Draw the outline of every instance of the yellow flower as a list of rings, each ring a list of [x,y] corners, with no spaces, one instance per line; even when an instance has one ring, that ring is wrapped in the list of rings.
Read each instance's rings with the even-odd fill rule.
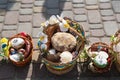
[[[6,38],[2,38],[0,41],[1,46],[2,50],[3,51],[5,56],[8,56],[9,51],[9,47],[11,47],[7,45],[8,41],[8,39]]]
[[[8,41],[8,39],[6,38],[2,38],[0,41],[1,45],[3,43],[7,43]]]

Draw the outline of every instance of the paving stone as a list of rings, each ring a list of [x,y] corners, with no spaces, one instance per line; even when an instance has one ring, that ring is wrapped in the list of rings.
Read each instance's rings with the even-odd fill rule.
[[[24,9],[20,9],[20,14],[32,14],[33,10],[32,12],[32,9],[26,9],[28,8]]]
[[[59,0],[62,2],[70,1],[72,0]]]
[[[120,22],[120,14],[116,14],[117,23],[118,22]]]
[[[34,4],[36,6],[45,6],[45,1],[44,0],[42,1],[35,1]]]
[[[73,7],[76,8],[81,8],[85,7],[85,4],[81,4],[77,3],[78,4],[73,4]]]
[[[59,0],[47,0],[46,3],[47,8],[59,8]]]
[[[119,13],[120,13],[120,1],[112,1],[112,4],[114,12]]]
[[[37,45],[38,39],[40,38],[33,38],[33,41],[34,45],[33,46],[34,50],[38,50],[39,49]],[[33,55],[33,57],[34,57],[34,56]]]
[[[99,0],[99,2],[104,2],[102,3],[106,2],[110,2],[110,0]]]
[[[40,52],[41,51],[37,50],[35,51],[34,52],[34,56],[33,54],[32,59],[33,63],[40,63],[41,61],[40,56]]]
[[[8,0],[0,0],[0,4],[4,4],[7,3]]]
[[[98,5],[89,5],[91,6],[86,6],[86,9],[90,10],[94,10],[99,8]]]
[[[100,8],[101,9],[110,9],[111,7],[111,3],[101,3],[99,4]]]
[[[0,16],[0,22],[3,22],[4,20],[4,16]]]
[[[4,64],[0,64],[0,68],[1,66],[0,71],[0,79],[3,80],[8,80],[6,79],[10,80],[11,77],[12,79],[15,75],[15,68],[12,64],[8,63],[9,64],[6,63],[2,63]]]
[[[7,10],[19,10],[21,5],[20,3],[8,3],[7,8]]]
[[[89,28],[90,27],[92,29],[99,29],[103,28],[103,25],[101,24],[90,24]]]
[[[100,38],[92,37],[90,37],[89,40],[90,41],[89,45],[90,45],[96,42],[100,42],[101,41]]]
[[[73,3],[84,3],[84,0],[72,0]]]
[[[3,28],[5,30],[13,30],[17,29],[17,25],[4,25]]]
[[[6,38],[10,37],[9,38],[17,33],[16,32],[15,30],[10,30],[8,31],[2,31],[2,37],[8,37]]]
[[[103,22],[104,26],[104,29],[107,36],[112,36],[110,35],[116,34],[114,33],[118,30],[118,26],[116,22],[114,21],[109,21],[107,22]],[[113,28],[114,28],[114,29],[113,30]]]
[[[102,37],[101,40],[103,42],[109,45],[110,45],[111,41],[110,43],[110,37]]]
[[[20,23],[19,22],[18,33],[21,32],[25,32],[29,34],[30,35],[31,35],[32,29],[32,24],[30,23]]]
[[[86,15],[75,15],[74,20],[77,21],[86,21],[87,19]]]
[[[23,4],[22,3],[21,8],[32,8],[33,6],[33,4]]]
[[[22,0],[9,0],[9,2],[20,2]]]
[[[86,0],[86,4],[89,5],[94,5],[98,3],[98,1],[96,0]]]
[[[113,15],[113,11],[111,10],[101,10],[101,15],[104,16],[109,16]]]
[[[3,23],[0,23],[0,32],[1,32],[3,27]]]
[[[62,11],[61,16],[63,17],[67,17],[73,19],[73,12],[71,11]],[[68,16],[68,14],[69,14],[69,15]]]
[[[18,11],[9,11],[6,13],[5,20],[5,24],[17,24],[18,22],[18,15],[19,17]],[[12,19],[12,20],[11,21],[11,19]]]
[[[72,2],[64,2],[66,3],[62,2],[60,4],[60,9],[63,10],[72,10]]]
[[[32,31],[33,29],[32,33],[32,37],[37,38],[39,38],[37,36],[40,30],[40,28],[33,28]]]
[[[106,16],[102,17],[102,20],[105,21],[111,21],[115,20],[115,17],[113,16]]]
[[[105,33],[103,29],[93,29],[95,30],[90,30],[91,35],[95,37],[101,37],[105,35]]]
[[[87,11],[83,8],[76,8],[74,9],[73,10],[74,14],[85,14],[86,12]]]
[[[34,12],[37,12],[35,13],[40,12],[45,12],[46,10],[46,8],[44,7],[33,7]]]
[[[59,12],[59,9],[48,9],[47,12],[47,14],[53,14],[51,15],[55,14],[55,15],[59,14],[60,10]]]
[[[84,31],[89,31],[89,24],[86,22],[80,22],[79,25],[80,23],[83,27]]]
[[[88,10],[88,17],[89,23],[100,23],[101,22],[101,18],[100,14],[98,10]]]
[[[4,9],[8,6],[6,4],[0,4],[0,9]]]
[[[90,36],[90,32],[89,31],[85,31],[85,36],[87,40]]]
[[[25,4],[33,3],[35,1],[33,0],[22,0],[21,2]]]
[[[1,16],[5,15],[6,11],[5,9],[0,9],[0,16]]]
[[[19,21],[24,22],[32,21],[32,15],[20,15],[19,17]]]
[[[40,25],[41,23],[46,21],[46,20],[42,13],[37,13],[33,15],[33,27],[40,27]]]

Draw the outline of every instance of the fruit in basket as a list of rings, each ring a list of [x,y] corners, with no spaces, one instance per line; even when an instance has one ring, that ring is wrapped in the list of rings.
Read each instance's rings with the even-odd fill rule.
[[[69,33],[62,32],[58,32],[54,34],[51,39],[52,45],[55,49],[61,52],[66,51],[72,51],[75,47],[77,43],[76,38],[72,35]]]

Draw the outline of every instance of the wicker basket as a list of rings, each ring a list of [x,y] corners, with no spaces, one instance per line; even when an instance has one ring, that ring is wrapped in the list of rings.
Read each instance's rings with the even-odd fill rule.
[[[25,40],[23,41],[28,41],[30,43],[25,45],[29,45],[30,46],[30,50],[29,53],[25,52],[28,54],[30,54],[23,60],[25,61],[22,61],[16,62],[10,59],[10,50],[9,52],[9,56],[8,56],[10,60],[14,65],[19,66],[24,66],[30,62],[32,58],[33,48],[32,39],[27,33],[26,35],[28,36],[22,36],[20,33],[15,35],[9,39],[8,44],[9,45],[10,40],[14,38],[21,38]]]
[[[111,47],[114,51],[113,46],[118,44],[120,41],[120,37],[117,36],[120,34],[120,29],[114,34],[114,38],[118,38],[114,41],[115,40],[111,41]],[[120,64],[120,59],[119,55],[120,57],[120,52],[116,51],[115,52],[115,56],[114,56],[116,60],[115,61],[116,68],[117,68],[120,73],[120,66],[119,68]]]
[[[64,63],[60,64],[62,63],[56,63],[48,60],[44,57],[42,56],[43,61],[47,68],[50,72],[56,74],[57,75],[61,75],[66,73],[72,70],[74,66],[76,63],[76,61],[79,56],[79,55],[83,49],[85,44],[85,38],[84,34],[85,36],[84,32],[83,27],[76,22],[71,20],[72,19],[66,18],[64,18],[70,26],[68,33],[69,33],[73,34],[78,35],[79,39],[79,41],[77,41],[77,48],[76,46],[78,54],[76,56],[72,61],[65,64],[66,63],[62,64]],[[44,32],[46,32],[48,36],[48,38],[52,36],[52,35],[58,31],[59,33],[59,29],[57,29],[58,24],[56,24],[52,25],[53,29],[54,28],[51,33],[50,31],[49,33],[49,29],[50,27],[51,29],[51,25],[44,29]],[[70,25],[73,23],[79,25],[79,29],[74,26]],[[40,52],[42,53],[41,49]],[[49,38],[48,40],[50,40]],[[49,47],[49,44],[48,45]]]
[[[101,68],[95,65],[91,58],[91,61],[94,68],[94,71],[93,72],[95,72],[95,73],[104,73],[104,72],[108,72],[111,69],[111,66],[114,60],[113,52],[114,53],[112,49],[106,43],[102,43],[102,42],[97,42],[91,45],[91,47],[88,49],[88,54],[90,58],[92,57],[90,56],[90,52],[92,52],[92,51],[98,51],[98,49],[99,49],[99,51],[105,51],[106,52],[107,49],[107,52],[109,56],[107,59],[109,58],[109,62],[106,67],[103,68]],[[103,49],[99,49],[100,46],[101,48],[105,48],[106,50]]]

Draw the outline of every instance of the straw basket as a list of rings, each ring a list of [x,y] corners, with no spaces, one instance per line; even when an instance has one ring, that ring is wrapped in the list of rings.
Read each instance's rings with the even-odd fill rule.
[[[119,72],[120,72],[120,52],[113,49],[115,48],[112,48],[120,42],[120,35],[119,37],[120,33],[120,30],[118,30],[114,35],[114,40],[111,41],[111,47],[115,52],[115,56],[114,56],[116,60],[115,61],[116,66]]]
[[[30,62],[32,58],[33,48],[32,39],[27,33],[26,36],[24,36],[19,33],[15,35],[9,39],[8,44],[9,46],[9,41],[10,43],[11,39],[16,38],[21,38],[26,42],[27,40],[27,43],[25,43],[26,47],[27,48],[29,45],[29,49],[28,53],[26,49],[26,52],[24,53],[29,55],[23,60],[25,61],[22,61],[16,62],[10,59],[10,50],[9,52],[9,56],[8,56],[10,60],[14,65],[19,66],[24,66]]]
[[[79,39],[77,41],[76,51],[77,51],[76,57],[70,62],[66,63],[56,63],[51,61],[47,59],[43,56],[45,54],[41,55],[44,63],[49,71],[52,73],[56,74],[57,75],[61,75],[66,73],[72,70],[74,66],[76,63],[76,61],[79,56],[79,55],[83,49],[85,44],[85,38],[84,34],[85,36],[84,32],[83,27],[76,22],[71,20],[71,19],[65,17],[64,19],[65,19],[70,26],[70,27],[67,32],[67,33],[71,33],[73,35],[77,35]],[[55,34],[57,32],[59,32],[59,28],[58,30],[59,25],[58,24],[54,24],[54,25],[51,26],[55,29],[52,30],[52,32],[53,33],[49,32],[49,27],[50,29],[51,25],[48,25],[47,28],[44,28],[44,32],[47,32],[48,37],[54,36],[52,35]],[[79,26],[77,27],[73,25],[75,25]],[[40,52],[42,53],[41,49]]]
[[[94,72],[97,73],[101,73],[108,72],[111,68],[111,66],[114,60],[113,51],[106,43],[99,42],[95,42],[97,43],[92,44],[90,48],[88,50],[88,54],[91,59],[92,64],[94,68],[94,70],[90,69]],[[107,67],[101,68],[100,67],[95,65],[90,55],[90,51],[91,53],[93,51],[104,51],[108,53],[108,59],[107,57],[108,64],[105,66]],[[90,68],[89,66],[88,68]]]

